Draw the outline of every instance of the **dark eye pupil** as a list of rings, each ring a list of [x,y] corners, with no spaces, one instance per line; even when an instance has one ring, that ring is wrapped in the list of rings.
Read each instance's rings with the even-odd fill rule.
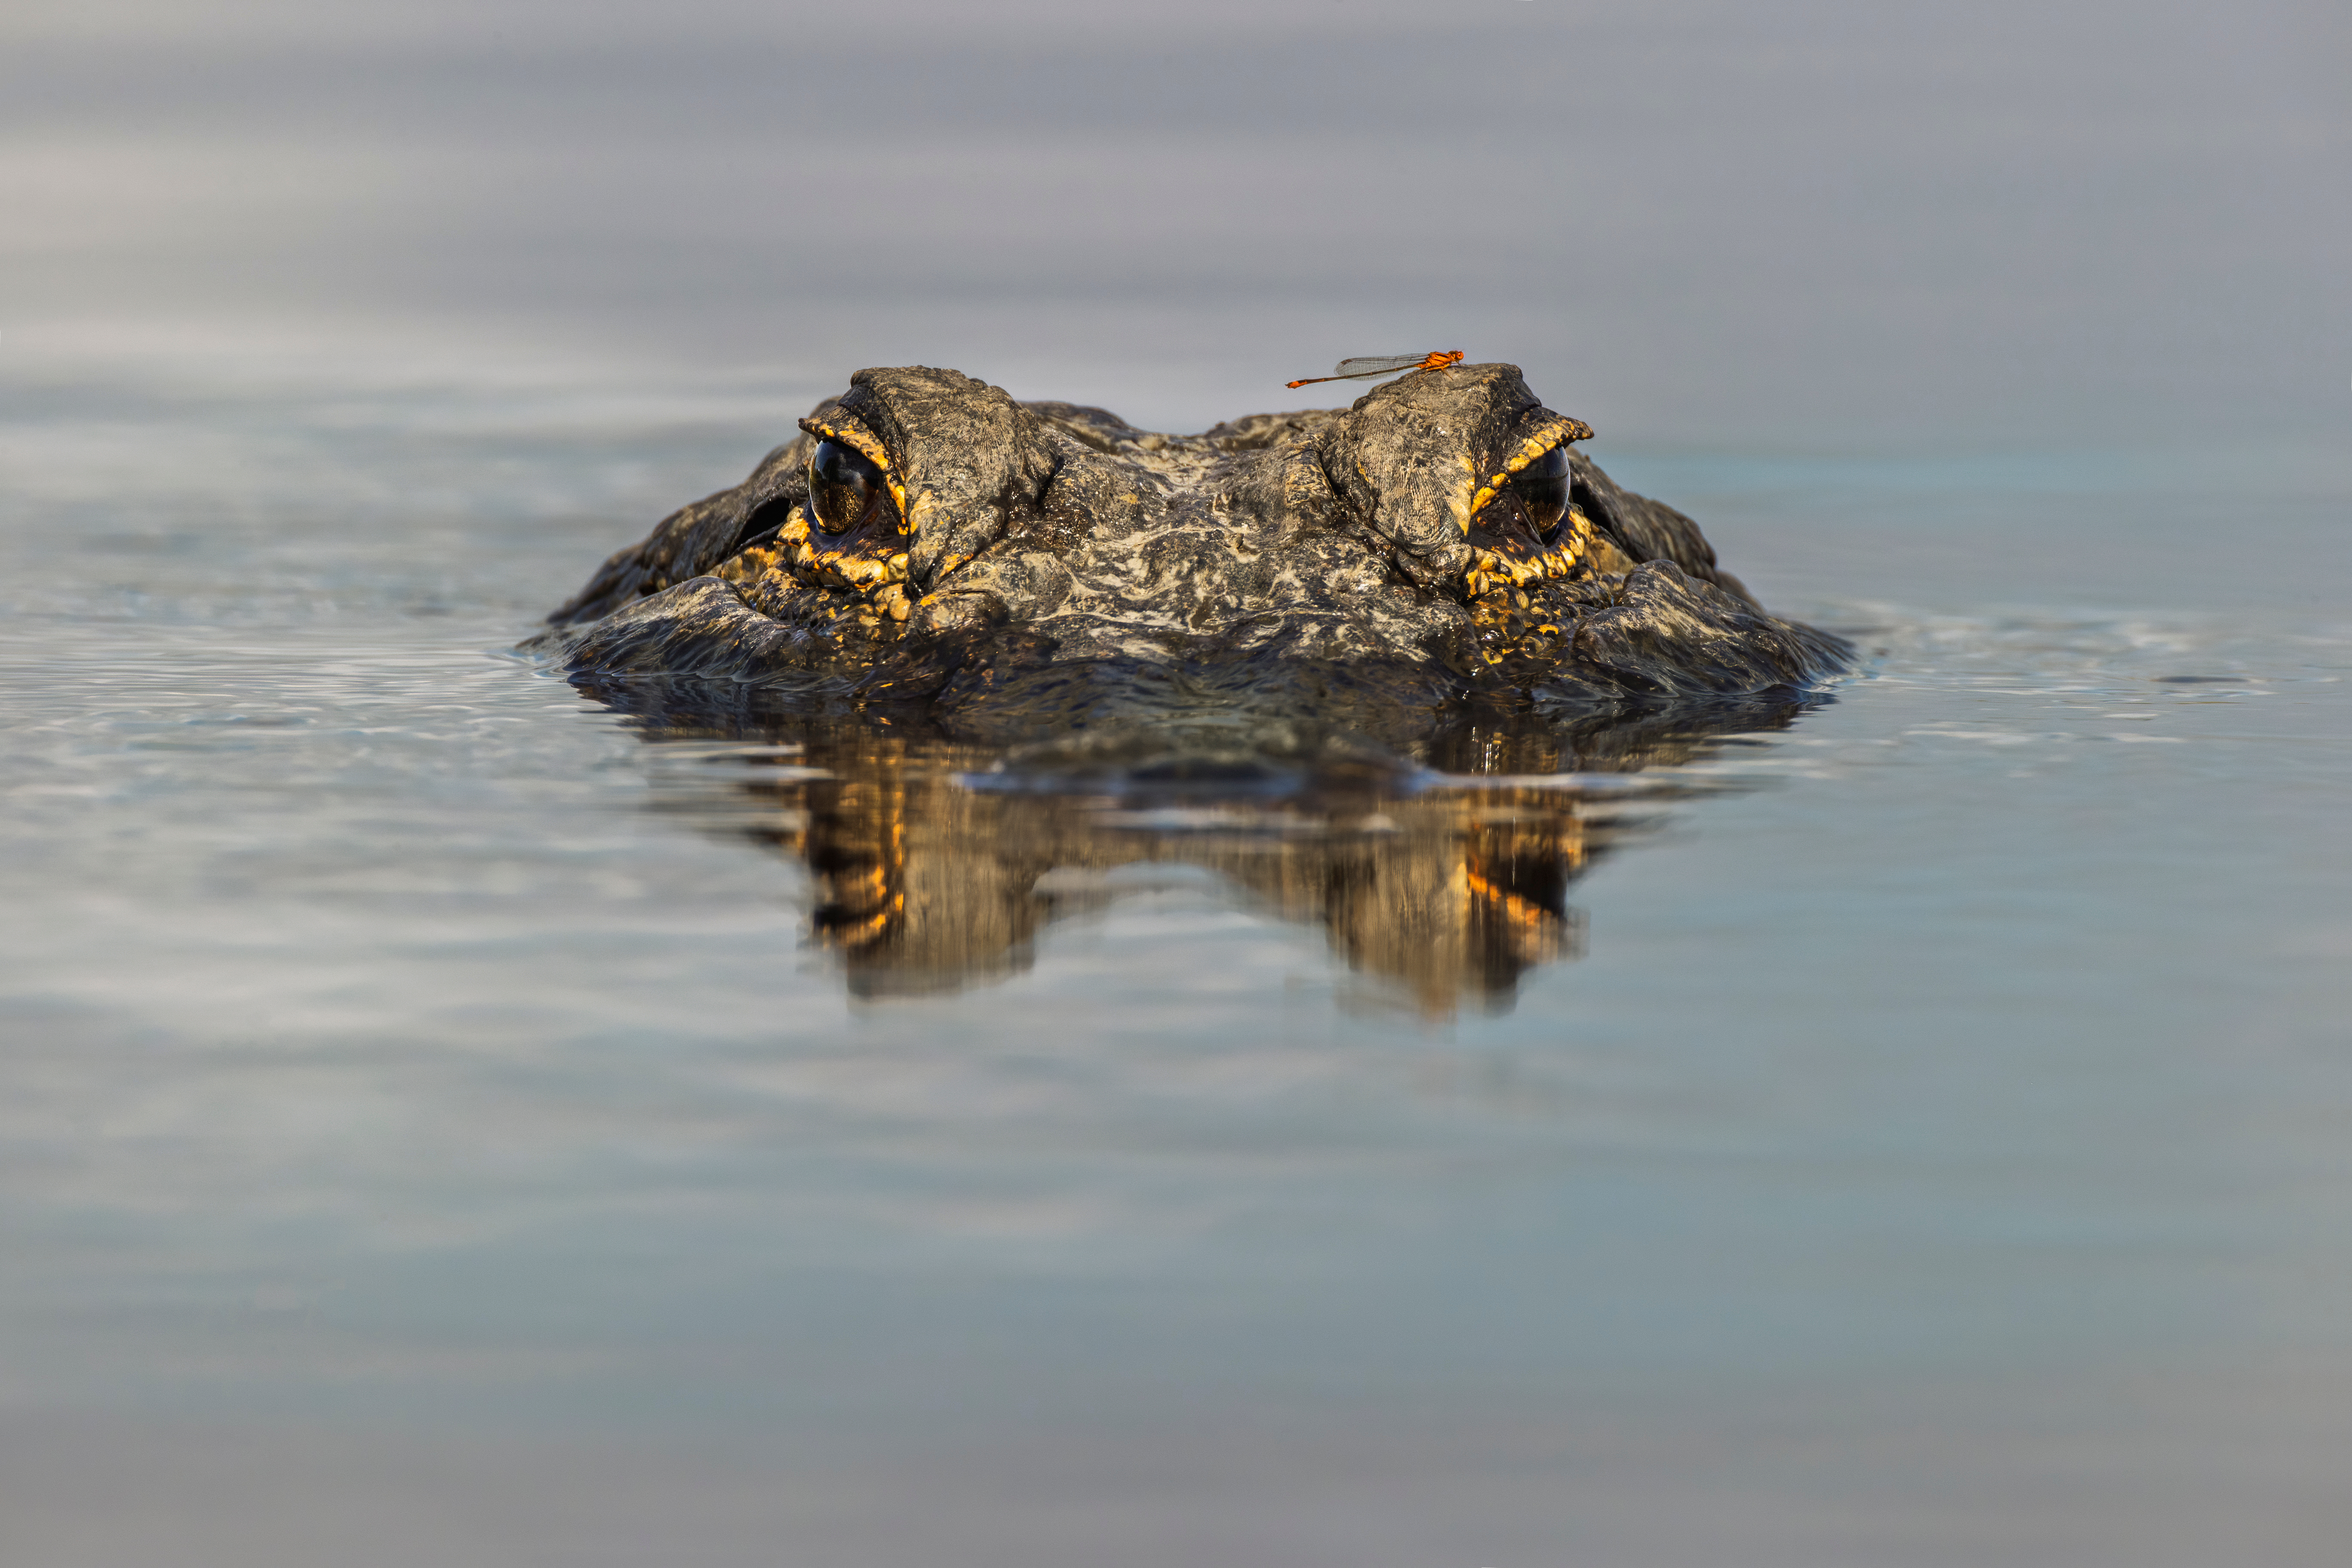
[[[1514,475],[1511,483],[1537,534],[1549,539],[1565,518],[1570,502],[1570,464],[1565,448],[1554,447]]]
[[[829,534],[845,534],[866,521],[882,500],[885,489],[881,472],[870,460],[846,445],[828,440],[818,444],[809,460],[809,511],[817,528]]]

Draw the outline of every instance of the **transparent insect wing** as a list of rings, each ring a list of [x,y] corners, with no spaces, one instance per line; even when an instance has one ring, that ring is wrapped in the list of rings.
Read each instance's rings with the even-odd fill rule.
[[[1381,374],[1422,365],[1430,358],[1427,354],[1401,355],[1356,357],[1343,360],[1335,367],[1335,379]]]

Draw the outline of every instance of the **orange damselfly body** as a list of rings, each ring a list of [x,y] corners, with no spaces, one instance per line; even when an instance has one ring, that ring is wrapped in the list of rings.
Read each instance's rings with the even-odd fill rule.
[[[1350,358],[1339,363],[1333,374],[1287,382],[1286,386],[1293,389],[1324,382],[1376,378],[1398,373],[1441,369],[1458,363],[1465,357],[1462,350],[1414,354]]]

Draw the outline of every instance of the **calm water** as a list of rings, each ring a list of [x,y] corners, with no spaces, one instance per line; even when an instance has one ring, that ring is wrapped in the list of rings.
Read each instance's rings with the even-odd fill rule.
[[[1428,773],[1335,802],[1027,790],[953,746],[851,726],[668,741],[504,649],[642,518],[644,489],[717,486],[764,448],[765,430],[554,397],[267,400],[184,452],[125,389],[20,410],[31,484],[6,533],[5,1271],[0,1271],[11,1561],[1969,1561],[2049,1552],[2074,1561],[2322,1560],[2347,1523],[2339,1479],[2352,1447],[2352,1095],[2347,577],[2326,466],[2275,458],[1880,464],[1601,455],[1626,479],[1689,503],[1764,594],[1855,634],[1869,667],[1786,727],[1652,750],[1644,770],[1477,787]],[[1496,846],[1569,877],[1560,918],[1399,927]],[[886,873],[928,913],[895,952],[860,948],[840,910],[886,830],[904,847]]]
[[[1026,0],[982,21],[908,0],[841,8],[190,5],[110,0],[0,17],[0,1561],[18,1564],[1621,1564],[2328,1563],[2352,1533],[2352,274],[2344,21],[2315,5],[1715,4],[1203,5],[1180,15]],[[1276,770],[1246,789],[1040,776],[905,725],[665,726],[608,708],[510,650],[602,558],[679,502],[730,484],[856,366],[925,361],[1180,429],[1276,405],[1278,383],[1346,354],[1452,346],[1518,363],[1618,479],[1689,510],[1766,602],[1852,635],[1869,658],[1821,705],[1736,731],[1437,751],[1380,769]]]

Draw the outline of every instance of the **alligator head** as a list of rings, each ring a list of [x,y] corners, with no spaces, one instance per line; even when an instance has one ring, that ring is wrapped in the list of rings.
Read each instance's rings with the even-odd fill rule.
[[[1053,729],[1141,668],[1210,681],[1240,666],[1261,694],[1312,668],[1318,693],[1350,684],[1405,694],[1416,713],[1466,694],[1554,700],[1742,694],[1807,684],[1836,670],[1849,652],[1837,638],[1764,614],[1683,514],[1621,489],[1572,447],[1592,431],[1541,405],[1513,365],[1481,364],[1414,372],[1341,409],[1255,416],[1183,437],[1138,430],[1101,409],[1018,401],[959,372],[924,367],[861,370],[740,485],[683,510],[606,563],[540,645],[598,676],[723,677],[863,701],[928,700],[967,708],[1022,686],[1025,727]]]

